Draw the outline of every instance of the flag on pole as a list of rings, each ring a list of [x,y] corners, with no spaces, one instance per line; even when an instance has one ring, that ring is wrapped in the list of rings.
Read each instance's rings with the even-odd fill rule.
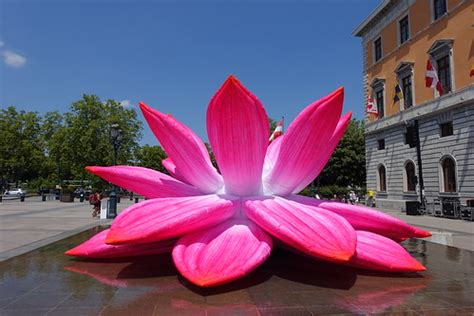
[[[472,64],[471,67],[470,73],[470,77],[473,77],[474,75],[474,64]]]
[[[404,96],[402,91],[398,83],[395,87],[395,94],[393,99],[394,101],[394,103],[399,101],[405,98],[404,97]]]
[[[434,69],[430,59],[428,59],[427,63],[427,67],[426,71],[425,78],[426,87],[436,88],[440,95],[444,94],[443,93],[443,89],[440,80],[439,82],[437,71]]]
[[[375,114],[373,115],[378,116],[378,111],[376,107],[374,106],[374,102],[372,97],[370,95],[367,100],[366,111],[367,114]]]
[[[278,122],[276,127],[272,134],[271,135],[269,139],[269,142],[271,142],[273,141],[280,136],[283,135],[283,125],[284,119],[282,116],[282,119]]]

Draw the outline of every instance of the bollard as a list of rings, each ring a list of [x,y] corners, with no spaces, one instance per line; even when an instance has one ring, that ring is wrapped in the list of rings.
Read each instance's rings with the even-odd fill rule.
[[[21,195],[20,196],[20,200],[21,202],[25,202],[25,195],[23,194]]]
[[[139,197],[135,198],[135,203],[138,203],[139,202],[139,198],[137,198]]]
[[[2,195],[0,195],[0,204],[2,201]]]
[[[130,201],[134,201],[133,200],[134,193],[132,192],[130,192]],[[474,201],[474,200],[473,199],[473,201]]]
[[[80,196],[80,202],[84,202],[84,196],[82,193]]]
[[[42,194],[42,200],[43,202],[46,201],[46,195],[44,194]]]
[[[121,199],[121,197],[119,196],[117,196],[117,203],[120,203]]]

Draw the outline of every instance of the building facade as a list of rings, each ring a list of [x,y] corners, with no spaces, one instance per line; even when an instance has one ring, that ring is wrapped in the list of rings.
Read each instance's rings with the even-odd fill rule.
[[[474,198],[474,77],[472,73],[474,62],[474,0],[385,0],[354,30],[353,35],[361,37],[363,50],[363,73],[365,104],[372,103],[378,114],[367,114],[366,125],[366,148],[367,188],[376,192],[377,206],[404,210],[407,201],[420,201],[420,191],[428,202],[446,198],[457,199],[462,203]],[[426,77],[429,61],[440,82],[436,87],[426,87]]]

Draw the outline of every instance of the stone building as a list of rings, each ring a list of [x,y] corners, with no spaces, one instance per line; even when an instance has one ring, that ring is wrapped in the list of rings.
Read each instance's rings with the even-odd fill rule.
[[[367,114],[366,127],[367,188],[376,192],[377,206],[404,210],[408,201],[420,201],[420,186],[425,186],[421,192],[429,203],[438,200],[454,199],[464,203],[474,197],[474,77],[471,73],[474,63],[474,0],[385,0],[354,30],[353,35],[362,38],[363,58],[363,75],[365,103],[372,101],[379,115]],[[442,87],[440,92],[424,84],[428,60],[433,66]],[[397,84],[404,98],[398,102],[394,97]],[[419,147],[420,162],[417,153]]]

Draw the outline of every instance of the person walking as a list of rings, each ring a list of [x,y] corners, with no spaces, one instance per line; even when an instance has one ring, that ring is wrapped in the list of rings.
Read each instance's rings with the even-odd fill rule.
[[[97,190],[92,194],[90,195],[89,202],[93,207],[92,216],[93,218],[97,217],[100,212],[101,200],[101,196],[98,190]]]
[[[356,203],[357,197],[354,191],[350,191],[349,196],[349,198],[350,204],[354,205]]]

